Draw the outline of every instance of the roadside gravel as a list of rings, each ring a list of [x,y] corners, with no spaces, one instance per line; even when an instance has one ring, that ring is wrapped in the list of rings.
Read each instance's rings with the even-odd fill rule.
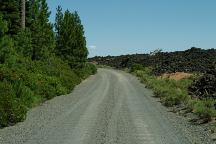
[[[152,91],[145,88],[143,84],[141,84],[137,78],[124,72],[110,69],[99,69],[97,74],[91,77],[75,88],[75,90],[69,95],[57,97],[29,111],[27,116],[27,120],[12,127],[10,127],[0,130],[0,144],[211,144],[209,134],[204,127],[200,126],[191,125],[186,118],[177,115],[171,112],[165,107],[160,104],[157,99],[153,98]]]

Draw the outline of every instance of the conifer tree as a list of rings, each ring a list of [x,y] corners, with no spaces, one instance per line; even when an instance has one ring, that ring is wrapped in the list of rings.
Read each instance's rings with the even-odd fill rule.
[[[0,29],[1,27],[0,32],[0,62],[1,64],[8,63],[8,64],[11,63],[12,54],[13,56],[15,52],[13,47],[13,43],[12,39],[8,36],[6,34],[7,30],[8,32],[7,22],[3,20],[3,17],[1,13],[0,14]]]
[[[31,25],[33,21],[34,13],[34,0],[30,0],[26,1],[26,27],[30,28]]]
[[[16,52],[22,56],[31,58],[33,54],[32,43],[31,32],[27,27],[26,29],[21,31],[15,36],[15,40]]]
[[[55,22],[54,27],[55,25],[56,35],[58,38],[60,35],[61,26],[62,24],[64,15],[63,15],[61,6],[58,6],[56,10],[57,10]]]
[[[56,54],[62,58],[64,60],[69,62],[69,63],[73,62],[73,56],[71,52],[71,50],[73,46],[74,28],[73,16],[68,10],[64,13],[64,17],[62,21],[59,21],[58,15],[61,15],[57,13],[56,18],[56,22],[55,24],[57,32],[57,40],[58,38],[56,49]],[[59,26],[59,23],[61,23],[61,27],[57,27]],[[61,29],[58,29],[59,28]]]
[[[7,34],[13,35],[17,34],[20,29],[20,9],[19,11],[20,5],[19,0],[0,0],[0,11],[3,15],[3,19],[7,21],[8,25],[8,30]]]
[[[60,49],[62,47],[61,44],[61,32],[63,20],[64,15],[63,15],[61,6],[58,6],[56,10],[57,10],[55,21],[55,25],[54,23],[55,28],[56,36],[55,34],[56,40],[56,47],[55,51],[56,55],[60,56],[58,55],[60,55],[60,50],[57,49]]]
[[[49,17],[50,13],[47,5],[46,0],[35,0],[34,2],[33,11],[34,15],[33,17],[33,21],[30,28],[32,33],[32,42],[33,52],[32,59],[34,60],[38,60],[45,59],[53,52],[55,45],[55,39],[52,25],[49,21]]]
[[[78,63],[78,67],[84,67],[84,65],[87,59],[88,54],[88,50],[86,46],[86,39],[84,35],[84,28],[82,24],[81,23],[80,17],[79,16],[77,12],[75,11],[74,15],[75,21],[76,25],[75,23],[76,28],[75,28],[76,44],[76,50],[74,51],[74,55],[77,62]]]
[[[60,56],[63,60],[67,61],[71,67],[75,69],[84,67],[85,63],[87,59],[88,51],[86,47],[86,42],[84,34],[84,30],[79,16],[77,12],[73,13],[67,10],[64,14],[63,19],[61,16],[61,10],[57,9],[56,21],[55,23],[57,34],[57,44],[55,52],[56,52],[56,55]]]

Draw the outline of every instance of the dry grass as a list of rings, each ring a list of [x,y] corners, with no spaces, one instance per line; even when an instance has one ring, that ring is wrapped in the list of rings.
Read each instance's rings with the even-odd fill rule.
[[[165,79],[176,80],[180,80],[191,77],[193,74],[182,72],[177,72],[173,73],[167,73],[163,74],[157,78],[161,79]]]

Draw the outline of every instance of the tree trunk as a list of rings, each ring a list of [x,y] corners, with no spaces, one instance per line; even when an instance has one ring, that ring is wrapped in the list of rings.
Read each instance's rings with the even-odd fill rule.
[[[25,29],[25,23],[26,19],[25,21],[26,17],[26,1],[24,0],[22,0],[21,9],[21,14],[22,12],[21,16],[22,14],[21,21],[21,25],[22,29]]]

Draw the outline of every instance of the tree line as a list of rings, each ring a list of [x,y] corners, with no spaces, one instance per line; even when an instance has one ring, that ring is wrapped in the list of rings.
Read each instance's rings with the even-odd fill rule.
[[[20,121],[24,120],[27,110],[33,106],[39,103],[58,95],[69,93],[81,80],[96,72],[96,68],[92,65],[87,63],[88,50],[86,46],[86,39],[84,33],[84,28],[77,12],[71,12],[67,9],[64,13],[60,5],[57,8],[56,19],[54,24],[49,21],[50,12],[46,0],[0,0],[0,127],[10,125]]]
[[[6,25],[4,30],[6,35],[9,35],[16,40],[17,51],[24,56],[31,57],[32,60],[42,60],[48,58],[52,53],[59,57],[63,60],[68,62],[72,68],[83,67],[86,62],[88,51],[86,47],[86,42],[84,34],[84,29],[79,16],[77,12],[72,13],[68,10],[63,13],[60,6],[57,7],[56,21],[54,25],[55,29],[55,33],[53,30],[53,24],[49,22],[50,12],[47,5],[46,0],[30,0],[26,2],[25,0],[0,0],[0,9],[2,20],[0,21],[6,21],[8,29],[9,30],[5,31]]]

